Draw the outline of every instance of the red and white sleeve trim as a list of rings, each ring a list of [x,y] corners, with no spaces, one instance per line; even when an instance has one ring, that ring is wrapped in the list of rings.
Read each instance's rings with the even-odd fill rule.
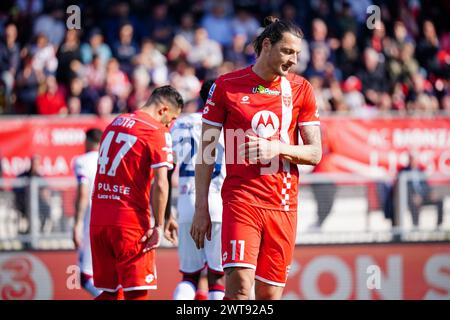
[[[308,122],[300,122],[299,125],[300,126],[318,125],[320,125],[320,121],[310,121]]]

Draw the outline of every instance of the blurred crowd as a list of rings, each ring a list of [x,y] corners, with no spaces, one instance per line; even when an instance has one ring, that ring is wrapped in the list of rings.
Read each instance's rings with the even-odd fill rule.
[[[61,0],[7,0],[0,3],[0,114],[30,114],[51,115],[96,114],[100,116],[131,111],[139,107],[146,101],[154,87],[169,83],[179,90],[186,102],[186,108],[197,108],[198,94],[202,81],[253,63],[255,58],[252,42],[261,30],[261,23],[266,15],[271,15],[294,21],[303,29],[305,35],[299,60],[294,71],[308,79],[314,87],[320,113],[339,113],[364,116],[394,111],[435,113],[450,110],[449,80],[450,70],[450,34],[447,21],[450,11],[450,2],[443,0],[430,1],[408,0],[391,1],[359,0],[299,0],[295,1],[249,0],[87,1],[79,1],[81,29],[68,29],[66,23],[71,14],[65,11],[73,2]],[[379,7],[380,19],[366,20],[374,11],[367,12],[370,5]]]

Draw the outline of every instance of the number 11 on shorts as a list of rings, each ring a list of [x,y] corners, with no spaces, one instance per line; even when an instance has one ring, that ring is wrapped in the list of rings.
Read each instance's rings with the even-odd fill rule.
[[[232,246],[232,255],[231,260],[236,260],[236,242],[240,243],[239,244],[240,249],[239,252],[239,259],[240,261],[244,260],[244,256],[245,240],[241,240],[235,241],[237,240],[231,240],[230,242]]]

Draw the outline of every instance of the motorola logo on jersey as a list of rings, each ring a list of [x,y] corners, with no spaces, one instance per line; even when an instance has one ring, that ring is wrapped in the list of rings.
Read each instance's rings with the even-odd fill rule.
[[[263,138],[268,138],[274,135],[278,131],[280,122],[278,116],[274,113],[270,111],[264,110],[258,112],[253,116],[251,124],[254,132],[259,136]]]

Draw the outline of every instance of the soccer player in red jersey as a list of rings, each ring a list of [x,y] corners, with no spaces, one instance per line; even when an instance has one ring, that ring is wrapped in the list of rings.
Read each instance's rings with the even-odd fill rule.
[[[202,143],[196,167],[196,210],[190,234],[200,249],[211,236],[211,222],[208,210],[208,191],[214,164],[214,151],[222,126],[225,132],[225,157],[227,174],[222,189],[223,212],[222,233],[222,261],[225,272],[225,299],[248,299],[255,283],[255,299],[280,299],[286,282],[294,250],[297,225],[298,172],[297,164],[317,165],[322,155],[319,117],[311,84],[305,78],[288,72],[296,63],[300,50],[303,33],[295,24],[269,17],[265,21],[266,27],[254,42],[257,59],[254,65],[219,77],[211,89],[203,114]],[[299,132],[304,143],[299,143]]]
[[[135,112],[121,115],[115,118],[104,131],[100,146],[97,171],[93,189],[90,233],[92,252],[94,286],[103,291],[97,298],[114,300],[118,298],[120,288],[122,288],[125,299],[147,299],[149,289],[156,289],[157,277],[155,266],[155,250],[160,244],[163,232],[170,241],[176,242],[177,223],[172,217],[167,217],[164,227],[164,216],[168,195],[167,169],[172,167],[173,158],[171,136],[167,127],[180,113],[183,103],[181,95],[171,86],[163,86],[155,89],[146,104]],[[152,213],[155,223],[151,227],[150,210],[150,190]]]

